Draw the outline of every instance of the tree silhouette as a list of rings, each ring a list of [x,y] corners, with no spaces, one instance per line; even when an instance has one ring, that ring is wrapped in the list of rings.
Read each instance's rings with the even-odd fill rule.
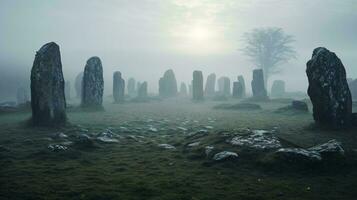
[[[282,71],[277,67],[286,62],[292,58],[296,58],[296,53],[294,49],[290,44],[295,41],[293,36],[285,34],[281,28],[269,27],[267,28],[258,28],[244,34],[243,38],[245,42],[245,46],[242,50],[258,68],[262,68],[264,72],[265,86],[267,88],[267,83],[270,75],[279,73]]]

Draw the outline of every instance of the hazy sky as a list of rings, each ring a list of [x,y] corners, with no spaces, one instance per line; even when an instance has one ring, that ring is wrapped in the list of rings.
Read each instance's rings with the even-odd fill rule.
[[[104,69],[106,93],[110,94],[113,71],[120,70],[125,78],[134,77],[141,81],[148,80],[150,91],[156,91],[159,77],[170,67],[175,71],[178,81],[190,82],[194,69],[203,70],[205,80],[209,73],[215,72],[218,76],[225,75],[234,80],[240,73],[245,76],[249,85],[254,67],[239,50],[242,46],[242,34],[254,28],[271,26],[283,28],[286,33],[294,35],[296,40],[294,45],[298,53],[298,58],[283,66],[283,73],[272,78],[286,80],[288,89],[305,91],[307,86],[305,71],[306,63],[315,47],[324,46],[337,53],[346,67],[348,76],[357,78],[357,14],[357,0],[190,0],[25,0],[0,0],[0,90],[15,84],[16,77],[22,80],[29,80],[29,74],[36,51],[44,44],[52,40],[60,45],[65,79],[72,81],[78,72],[83,70],[86,60],[92,56],[100,56]]]

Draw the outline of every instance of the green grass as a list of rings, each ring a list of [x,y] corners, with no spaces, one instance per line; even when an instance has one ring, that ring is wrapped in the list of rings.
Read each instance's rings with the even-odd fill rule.
[[[314,128],[311,114],[281,114],[273,113],[274,110],[287,104],[281,101],[273,101],[266,103],[259,102],[263,109],[256,111],[236,111],[211,109],[220,102],[206,101],[202,103],[193,103],[188,100],[168,100],[168,101],[145,103],[105,104],[105,112],[84,112],[72,110],[68,112],[69,125],[61,128],[36,128],[27,126],[26,122],[31,113],[0,114],[0,145],[7,148],[0,150],[0,199],[131,199],[135,200],[144,199],[160,200],[187,199],[194,200],[237,199],[356,199],[357,176],[356,157],[353,151],[357,143],[356,130],[344,131],[325,131]],[[348,152],[345,160],[334,163],[326,163],[315,166],[271,165],[264,162],[264,154],[247,151],[229,145],[224,142],[225,138],[219,131],[225,130],[232,133],[244,128],[261,129],[271,129],[278,126],[278,135],[285,140],[302,147],[308,147],[334,138],[341,141]],[[74,146],[64,152],[50,152],[46,146],[52,142],[45,139],[57,132],[63,132],[74,137],[79,134],[81,128],[89,129],[89,133],[97,133],[109,127],[116,132],[122,125],[132,129],[144,127],[136,132],[118,134],[123,136],[118,144],[104,144],[96,143],[96,148],[79,148]],[[213,145],[219,150],[231,150],[237,152],[240,157],[234,161],[215,163],[205,157],[203,151],[204,145]],[[215,127],[208,136],[197,139],[187,138],[185,134],[172,128],[183,126],[191,130],[197,130],[207,125]],[[148,118],[163,123],[164,130],[154,133],[146,132]],[[178,147],[173,151],[157,148],[158,143],[168,143]],[[201,140],[201,146],[188,150],[185,145],[196,140]],[[144,136],[140,142],[130,139],[126,135],[137,135]],[[186,125],[180,124],[187,120],[191,121]],[[234,99],[226,103],[236,103]],[[157,126],[156,122],[149,122]]]

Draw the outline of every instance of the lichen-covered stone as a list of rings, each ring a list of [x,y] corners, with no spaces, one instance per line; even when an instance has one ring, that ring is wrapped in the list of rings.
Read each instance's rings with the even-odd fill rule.
[[[53,125],[64,124],[66,121],[66,103],[64,91],[64,79],[63,77],[60,50],[59,46],[55,42],[50,42],[41,47],[40,51],[37,51],[31,72],[31,95],[32,117],[32,121],[34,125],[40,125],[38,126],[47,125]]]
[[[102,107],[103,97],[104,84],[103,75],[103,70],[101,61],[99,57],[91,57],[87,62],[84,71],[83,81],[82,98],[82,107]]]
[[[264,100],[268,99],[267,94],[266,88],[265,87],[263,70],[261,69],[257,69],[253,70],[253,79],[251,83],[252,88],[253,98],[259,100]]]
[[[113,94],[114,102],[116,103],[123,102],[125,98],[125,81],[122,77],[122,76],[121,72],[117,71],[113,73]]]
[[[321,47],[314,49],[311,59],[307,63],[306,73],[309,81],[308,94],[310,97],[313,107],[313,115],[315,122],[321,125],[335,129],[347,128],[351,124],[352,104],[351,94],[347,82],[345,69],[341,61],[334,52],[330,52],[328,49]]]
[[[194,100],[198,101],[203,100],[203,76],[202,71],[194,71],[193,74],[192,86],[192,90],[193,100]]]
[[[71,92],[71,86],[70,81],[65,81],[65,94],[66,100],[72,99],[71,98],[71,94],[70,96]]]
[[[216,75],[214,73],[210,74],[207,78],[207,79],[205,87],[205,95],[209,97],[211,97],[215,95],[215,91]]]

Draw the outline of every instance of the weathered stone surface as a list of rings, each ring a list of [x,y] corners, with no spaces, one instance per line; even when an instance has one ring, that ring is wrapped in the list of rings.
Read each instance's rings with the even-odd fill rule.
[[[192,88],[193,96],[193,100],[194,100],[198,101],[203,100],[203,76],[202,71],[194,71],[193,73]]]
[[[242,90],[241,95],[242,93],[242,98],[245,98],[246,96],[246,89],[244,77],[241,75],[239,76],[238,77],[238,81],[241,85],[242,86]]]
[[[121,72],[117,71],[113,73],[113,94],[114,102],[116,103],[123,102],[125,99],[125,81],[122,77],[122,76]]]
[[[188,95],[187,92],[188,94],[186,84],[182,82],[180,86],[180,93],[179,91],[181,97],[182,96],[187,96]]]
[[[17,104],[19,105],[27,103],[29,101],[29,97],[28,92],[24,87],[21,87],[17,89],[17,94],[16,96],[17,100]]]
[[[171,150],[177,149],[172,145],[168,144],[159,144],[158,147],[161,148]]]
[[[310,151],[305,149],[299,148],[282,148],[278,150],[275,153],[279,158],[290,162],[310,162],[310,161],[314,162],[322,160],[321,154],[316,151]]]
[[[233,89],[232,96],[235,98],[243,98],[243,87],[241,83],[242,82],[235,81],[237,82],[233,82]]]
[[[164,73],[164,74],[162,78],[160,78],[159,83],[159,95],[163,97],[172,97],[176,96],[178,91],[177,88],[177,83],[174,72],[171,68]]]
[[[282,112],[297,111],[306,113],[306,112],[310,111],[308,109],[308,105],[303,101],[293,100],[291,104],[291,105],[286,106],[278,109],[279,110],[275,111],[279,113]]]
[[[274,97],[283,97],[285,94],[285,82],[282,80],[275,80],[273,83],[271,90],[271,96]]]
[[[220,95],[230,96],[231,93],[230,80],[228,77],[220,77],[218,80],[218,90]]]
[[[75,82],[76,98],[81,98],[82,96],[82,87],[83,87],[82,83],[83,79],[83,74],[85,73],[81,72],[76,76]]]
[[[31,95],[32,117],[32,121],[34,125],[55,125],[62,124],[66,122],[66,103],[64,91],[64,79],[63,77],[60,50],[59,46],[56,43],[52,42],[44,45],[36,54],[31,73]]]
[[[71,86],[70,81],[65,81],[65,96],[66,100],[72,99],[71,98]]]
[[[136,82],[134,78],[130,78],[128,81],[127,90],[129,95],[131,96],[135,96],[136,94],[136,89],[135,85],[136,87]]]
[[[147,83],[146,81],[142,83],[141,83],[139,88],[138,89],[138,98],[141,99],[146,99],[148,98],[147,89]]]
[[[256,130],[251,133],[252,134],[247,135],[237,136],[233,138],[229,141],[232,145],[236,145],[246,147],[257,149],[266,150],[272,149],[276,149],[281,147],[281,144],[278,138],[269,132],[264,130]]]
[[[213,160],[218,161],[223,161],[229,159],[234,159],[238,158],[238,154],[234,152],[225,151],[221,151],[223,152],[220,152],[216,154],[213,156]]]
[[[312,147],[307,150],[311,151],[315,151],[321,154],[323,158],[324,157],[327,157],[333,155],[344,155],[345,152],[343,147],[342,146],[341,142],[338,141],[333,139],[325,143]]]
[[[103,97],[104,84],[103,75],[103,70],[101,61],[99,57],[91,57],[87,62],[84,70],[82,96],[82,107],[102,107]]]
[[[256,69],[254,70],[253,71],[253,79],[251,83],[252,88],[253,98],[259,100],[264,100],[268,99],[267,94],[267,92],[264,83],[264,77],[263,70],[261,69]]]
[[[347,82],[345,69],[342,63],[335,53],[331,52],[325,48],[319,47],[314,50],[311,59],[307,63],[306,73],[309,81],[308,94],[313,105],[313,115],[315,122],[321,125],[335,129],[347,128],[351,124],[352,104],[351,94]]]
[[[205,95],[209,97],[211,97],[215,95],[215,91],[216,75],[214,73],[210,74],[207,78],[207,79],[205,87]]]

